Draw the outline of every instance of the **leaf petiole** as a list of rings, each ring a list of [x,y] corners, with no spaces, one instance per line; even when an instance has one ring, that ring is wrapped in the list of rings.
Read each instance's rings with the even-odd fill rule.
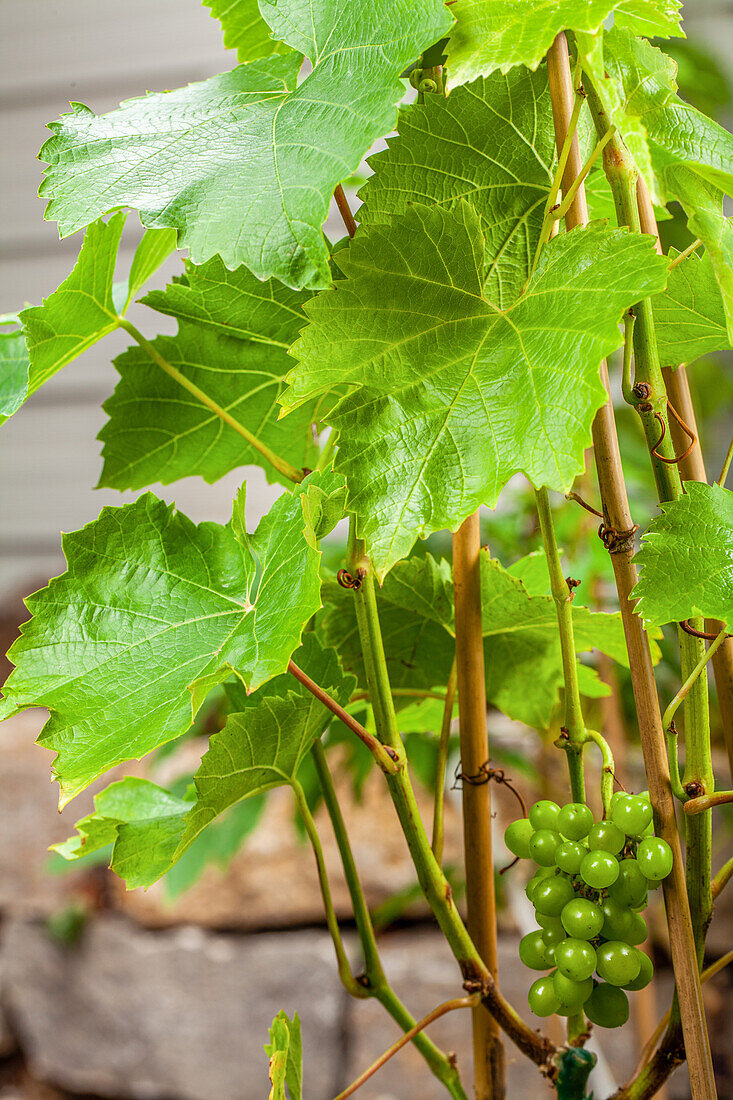
[[[277,454],[231,415],[227,410],[217,403],[162,356],[151,342],[146,339],[134,325],[122,316],[117,316],[117,322],[140,346],[159,367],[183,388],[236,432],[254,448],[277,470],[287,479],[297,484],[303,481],[305,474],[303,470],[298,470],[283,458]]]

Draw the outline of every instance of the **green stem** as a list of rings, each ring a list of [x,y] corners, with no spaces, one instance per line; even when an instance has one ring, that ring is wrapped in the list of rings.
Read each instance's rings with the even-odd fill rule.
[[[170,377],[231,428],[264,457],[282,476],[295,483],[303,481],[305,474],[303,470],[298,470],[283,458],[277,454],[229,413],[162,356],[151,342],[147,340],[133,324],[123,317],[118,317],[119,324],[141,347],[156,364]]]
[[[322,471],[328,469],[332,461],[334,455],[338,437],[338,430],[331,427],[329,435],[319,457],[317,465],[317,470]]]
[[[712,888],[711,892],[714,900],[718,896],[733,876],[733,857],[730,857],[720,869],[715,876],[712,882]]]
[[[457,678],[457,663],[454,657],[447,684],[436,766],[435,793],[432,839],[431,847],[438,863],[442,865],[444,838],[444,810],[446,773],[450,742],[450,734],[455,701]]]
[[[451,950],[459,964],[469,991],[480,990],[484,1004],[515,1044],[539,1066],[548,1066],[556,1052],[551,1042],[531,1029],[502,996],[470,937],[453,901],[451,888],[433,853],[421,819],[407,767],[386,776],[386,782],[415,867],[420,885]],[[377,728],[382,741],[404,753],[391,694],[378,616],[373,573],[362,542],[356,538],[352,518],[349,539],[348,568],[353,576],[362,576],[362,584],[354,592],[355,609],[366,674]]]
[[[637,402],[633,392],[632,372],[633,362],[633,333],[635,321],[635,317],[631,309],[624,315],[624,349],[622,375],[622,394],[627,404],[636,407]]]
[[[294,792],[296,803],[315,856],[318,878],[325,911],[327,924],[333,943],[337,959],[339,977],[350,996],[362,999],[369,996],[368,991],[354,978],[342,939],[332,899],[322,847],[315,823],[301,785],[295,779],[291,784]]]
[[[728,448],[721,472],[717,480],[716,484],[724,488],[733,459],[733,438],[732,438]]]
[[[595,163],[602,154],[604,148],[613,137],[614,132],[612,128],[598,142],[573,182],[559,206],[551,214],[552,221],[560,221],[566,214],[574,202],[577,193]]]
[[[545,206],[543,222],[531,270],[530,278],[536,268],[542,249],[549,239],[555,219],[552,217],[553,207],[555,209],[562,184],[563,177],[573,145],[578,123],[584,100],[580,92],[575,79],[573,83],[574,93],[574,103],[567,130],[549,192]]]
[[[712,642],[707,651],[703,653],[689,675],[664,712],[662,721],[665,730],[669,730],[677,710],[701,674],[706,665],[727,638],[725,625]]]
[[[670,782],[673,795],[681,802],[685,802],[688,797],[683,787],[679,767],[678,740],[678,734],[673,722],[671,722],[670,726],[665,729],[670,775]]]
[[[582,756],[586,733],[580,697],[572,615],[572,592],[564,578],[547,489],[543,488],[536,491],[536,501],[545,552],[550,576],[551,590],[556,609],[560,636],[565,692],[565,726],[568,740],[563,743],[567,756],[573,802],[585,802],[585,791]]]
[[[601,783],[601,795],[604,818],[610,818],[610,806],[613,793],[613,787],[615,772],[615,765],[613,756],[610,746],[601,733],[593,729],[586,728],[587,739],[596,744],[600,750],[602,762]]]
[[[355,921],[364,958],[366,980],[363,987],[365,992],[379,1001],[405,1033],[415,1026],[414,1018],[390,986],[382,966],[372,922],[355,862],[348,834],[321,740],[316,740],[311,751],[326,808],[330,818],[353,908]],[[412,1040],[433,1073],[444,1085],[451,1096],[458,1100],[466,1100],[466,1095],[461,1085],[457,1070],[442,1051],[423,1032],[418,1032]]]

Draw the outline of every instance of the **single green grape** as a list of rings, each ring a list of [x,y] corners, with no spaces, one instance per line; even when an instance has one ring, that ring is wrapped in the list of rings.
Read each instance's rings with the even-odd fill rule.
[[[652,836],[642,839],[638,846],[636,856],[639,867],[646,878],[652,882],[660,882],[669,875],[672,869],[673,861],[672,850],[664,839]]]
[[[539,883],[533,892],[532,901],[538,913],[550,916],[559,916],[565,906],[574,896],[573,886],[569,880],[561,876],[555,876]]]
[[[608,852],[597,850],[588,852],[581,864],[580,873],[582,880],[595,889],[604,889],[609,887],[618,879],[619,869],[619,863],[615,856]]]
[[[609,894],[615,901],[622,905],[639,906],[645,903],[647,896],[647,880],[643,874],[636,860],[632,858],[627,858],[620,861],[619,866],[619,874],[615,883],[610,887]]]
[[[571,875],[579,872],[582,860],[587,853],[586,847],[576,841],[567,840],[558,847],[555,853],[555,863],[558,868]]]
[[[630,927],[625,937],[626,941],[631,944],[637,946],[645,942],[648,934],[647,922],[640,913],[632,913],[632,919]]]
[[[559,971],[567,977],[574,981],[584,981],[592,975],[597,966],[597,952],[587,940],[569,938],[556,945],[554,960]]]
[[[609,896],[600,901],[600,905],[604,918],[601,934],[605,939],[626,941],[633,922],[633,914],[629,908],[621,905]]]
[[[583,803],[569,803],[561,808],[558,816],[556,828],[568,839],[574,841],[580,840],[587,836],[589,831],[593,824],[593,814],[589,807]]]
[[[654,967],[652,961],[648,955],[637,948],[637,952],[640,962],[640,968],[638,976],[632,981],[624,984],[623,988],[630,991],[638,991],[645,988],[651,982],[654,972]]]
[[[528,881],[525,888],[525,893],[529,900],[533,902],[534,891],[541,881],[546,877],[553,876],[555,872],[554,868],[550,868],[540,867]]]
[[[606,1028],[614,1028],[622,1026],[629,1018],[629,1001],[623,990],[615,986],[604,983],[599,983],[594,987],[593,991],[584,1006],[584,1011],[593,1024]]]
[[[529,842],[529,850],[531,858],[539,865],[543,867],[553,867],[555,863],[555,855],[562,842],[562,837],[558,831],[542,828],[534,832]]]
[[[530,1010],[539,1017],[546,1017],[552,1015],[558,1011],[560,1003],[555,991],[552,974],[538,979],[531,986],[528,993],[528,1002]]]
[[[607,852],[616,855],[623,849],[626,838],[624,832],[610,821],[603,821],[593,825],[589,832],[587,841],[589,850],[597,850]]]
[[[551,968],[552,964],[547,958],[545,944],[543,940],[543,932],[538,929],[524,936],[519,942],[519,957],[523,964],[529,968],[537,970],[546,970]]]
[[[596,937],[600,932],[604,919],[603,913],[598,905],[588,899],[582,898],[575,898],[563,908],[561,915],[562,924],[568,935],[574,938],[584,940],[590,940]]]
[[[611,810],[611,820],[627,837],[640,837],[652,820],[652,811],[650,802],[638,796],[628,795],[623,801],[619,801]]]
[[[583,981],[576,981],[569,978],[558,969],[552,974],[554,990],[562,1008],[577,1012],[593,992],[593,979],[589,977]]]
[[[557,830],[557,821],[560,811],[560,807],[554,802],[550,800],[540,800],[532,806],[529,812],[529,819],[532,825],[535,830],[546,829],[553,830]]]
[[[530,859],[529,842],[534,832],[533,828],[528,818],[521,818],[511,823],[506,829],[504,835],[504,842],[509,851],[516,856],[525,859]]]
[[[597,950],[597,971],[600,977],[610,984],[616,986],[621,986],[633,980],[638,976],[640,969],[640,953],[637,948],[624,942],[611,940],[601,944]]]
[[[543,929],[542,933],[544,945],[548,948],[554,946],[567,938],[567,934],[561,923],[559,929],[555,926]]]
[[[554,916],[550,916],[543,914],[535,914],[538,925],[543,929],[562,929],[563,926],[560,917]]]

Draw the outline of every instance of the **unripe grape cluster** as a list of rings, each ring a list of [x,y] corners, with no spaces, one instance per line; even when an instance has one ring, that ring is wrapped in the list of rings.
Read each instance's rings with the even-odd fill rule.
[[[528,816],[511,823],[505,831],[505,844],[515,856],[532,860],[539,866],[525,888],[534,907],[538,928],[522,938],[519,948],[520,960],[530,969],[552,971],[534,982],[528,996],[530,1010],[542,1018],[556,1013],[567,1016],[583,1011],[594,1024],[608,1028],[621,1026],[629,1017],[628,991],[642,990],[652,979],[653,963],[639,947],[647,937],[647,926],[642,913],[646,906],[648,889],[657,887],[672,869],[672,851],[667,843],[653,834],[652,809],[647,795],[613,794],[608,817],[595,823],[591,809],[583,803],[569,803],[561,808],[554,801],[542,800],[533,805]]]

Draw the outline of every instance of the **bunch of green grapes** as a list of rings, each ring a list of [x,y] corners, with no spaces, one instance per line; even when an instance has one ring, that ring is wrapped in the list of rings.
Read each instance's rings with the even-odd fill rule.
[[[646,906],[648,889],[657,887],[672,869],[672,851],[664,839],[654,837],[651,806],[647,794],[633,795],[619,792],[612,796],[608,818],[595,823],[592,812],[584,803],[569,803],[561,808],[554,801],[542,800],[533,805],[528,816],[507,826],[504,843],[516,856],[533,860],[539,867],[525,887],[540,927],[522,938],[518,952],[523,963],[531,969],[552,971],[532,984],[528,996],[530,1011],[543,1018],[554,1013],[567,1016],[583,1011],[593,1023],[608,1028],[621,1026],[629,1017],[628,991],[642,990],[652,979],[653,963],[639,947],[647,938],[647,925],[642,913]]]

